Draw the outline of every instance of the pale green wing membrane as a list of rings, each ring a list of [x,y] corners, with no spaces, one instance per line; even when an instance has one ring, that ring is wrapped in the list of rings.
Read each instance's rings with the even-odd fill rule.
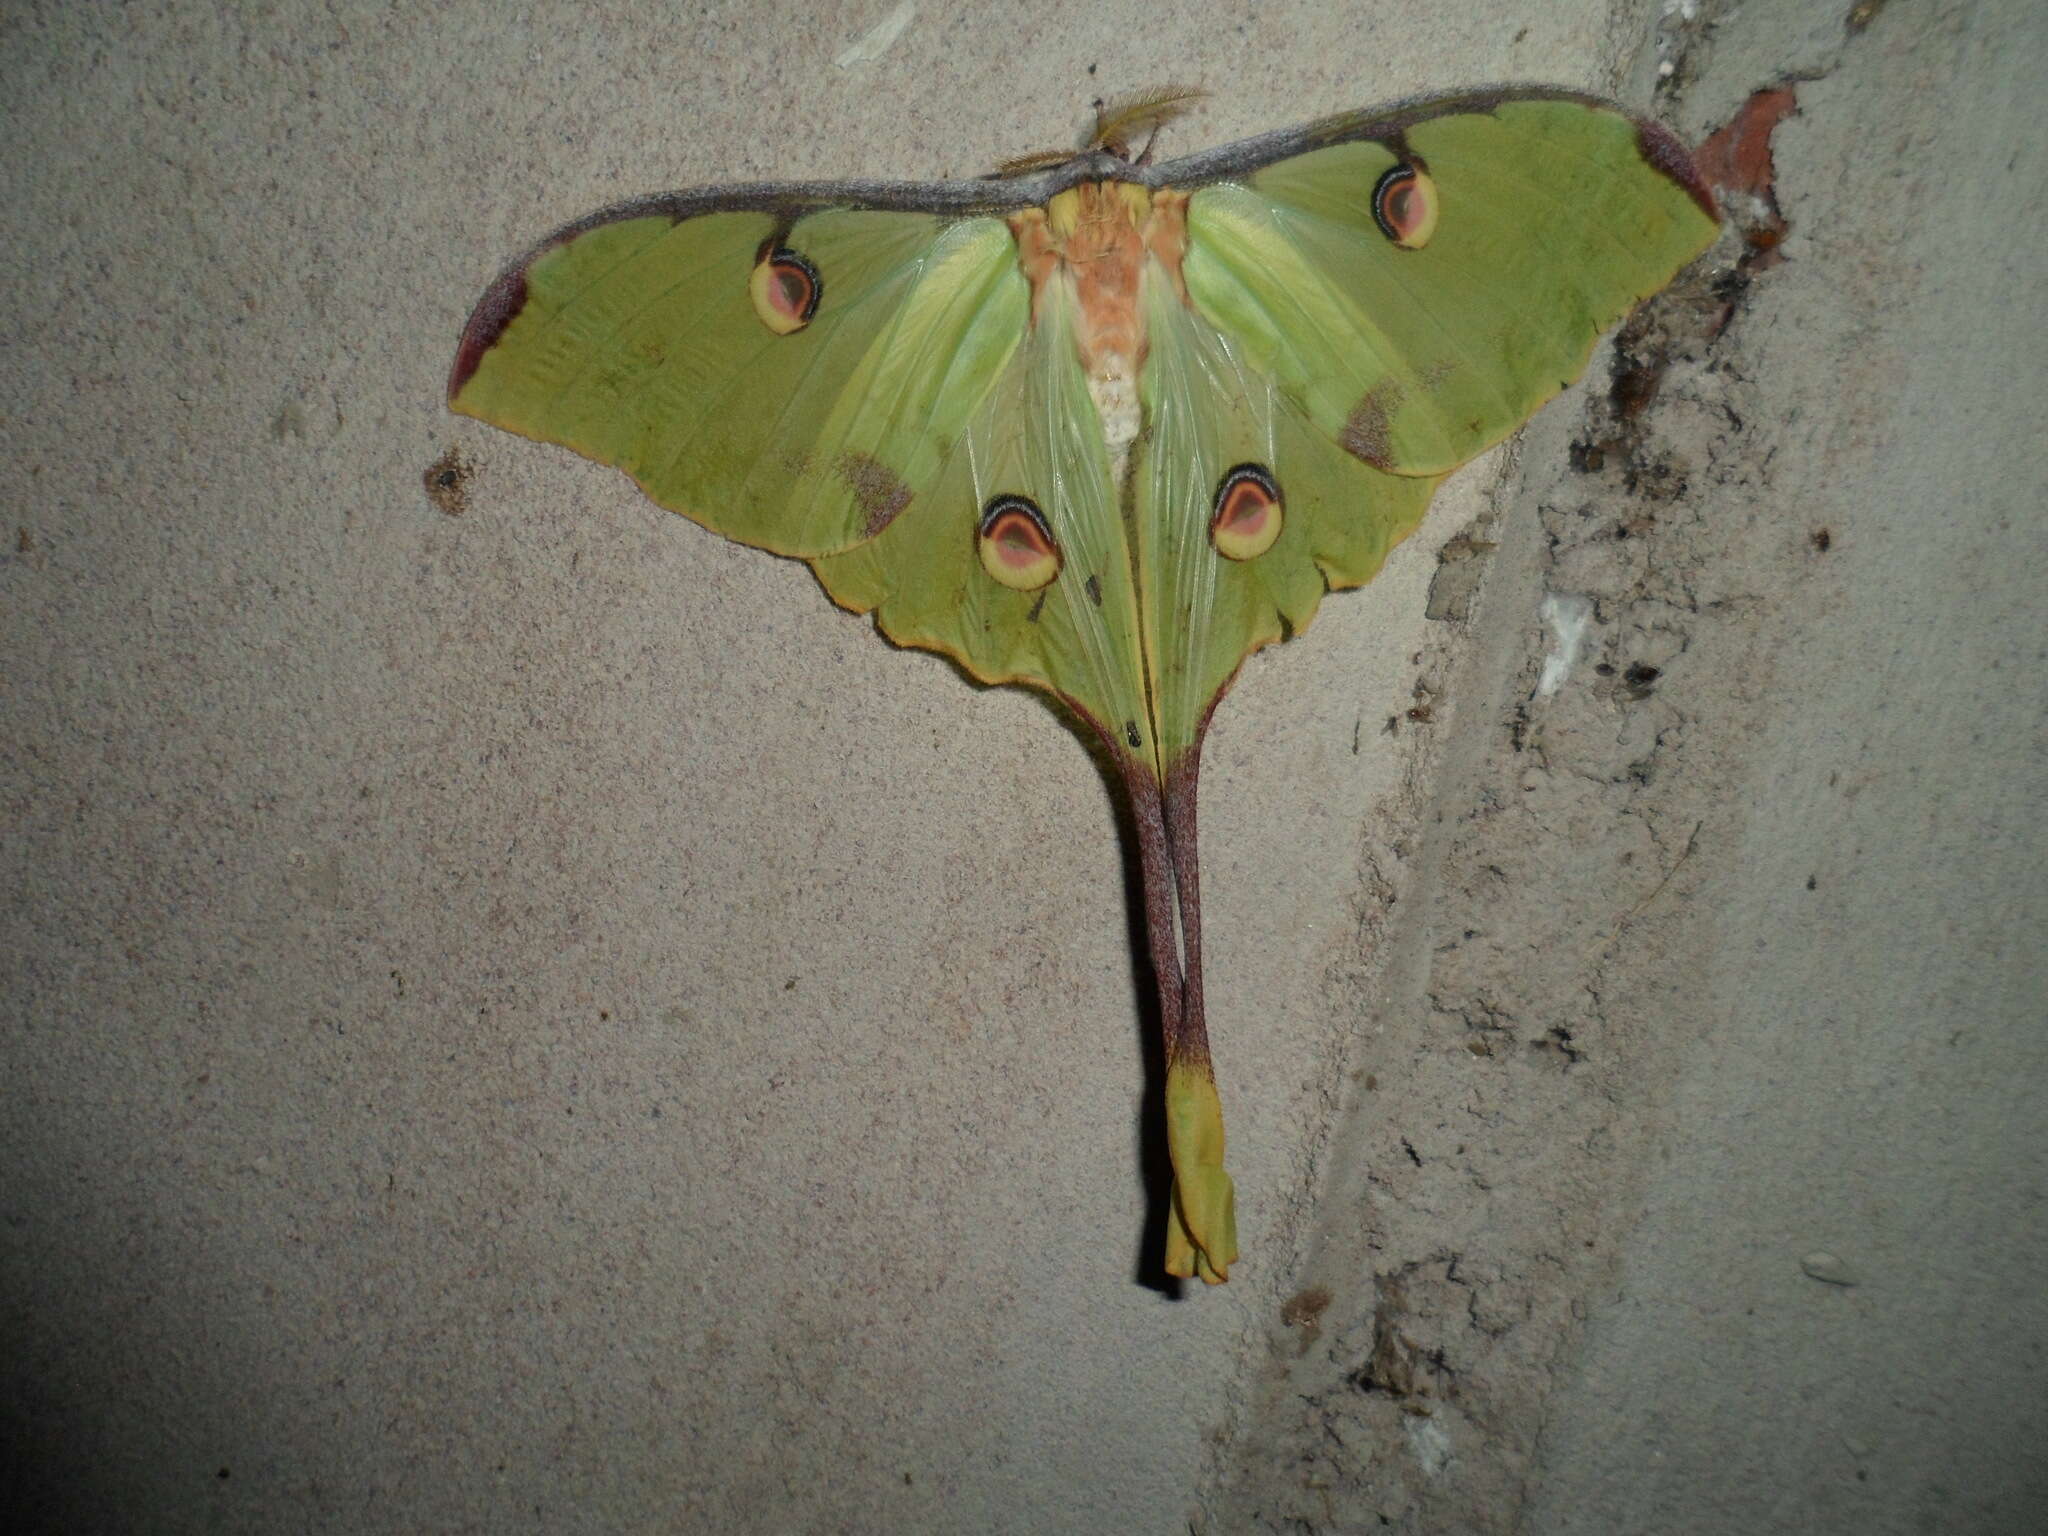
[[[1167,273],[1154,261],[1142,283],[1150,353],[1140,387],[1145,429],[1136,447],[1129,493],[1141,588],[1144,655],[1158,738],[1167,856],[1174,869],[1184,995],[1180,1027],[1168,1034],[1167,1117],[1175,1184],[1168,1212],[1168,1271],[1220,1281],[1235,1257],[1234,1190],[1224,1167],[1224,1127],[1201,1020],[1199,892],[1194,823],[1199,749],[1210,711],[1248,652],[1307,626],[1326,588],[1362,583],[1378,570],[1388,550],[1420,521],[1436,482],[1381,473],[1344,451],[1311,424],[1288,394],[1244,359],[1241,349],[1183,304]]]
[[[948,459],[931,495],[919,498],[878,538],[838,555],[811,562],[834,599],[856,611],[873,610],[879,627],[895,642],[949,652],[985,682],[1026,682],[1060,695],[1081,710],[1120,749],[1153,760],[1154,749],[1139,656],[1134,571],[1125,523],[1119,514],[1105,439],[1075,351],[1073,286],[1056,275],[1041,300],[1036,324]],[[1015,588],[996,582],[983,567],[977,531],[992,512],[1022,502],[1042,518],[1058,562],[1035,587]]]
[[[1167,996],[1167,1121],[1175,1179],[1166,1240],[1168,1270],[1219,1281],[1236,1255],[1233,1187],[1224,1167],[1224,1132],[1203,1017],[1195,815],[1200,746],[1210,713],[1247,653],[1307,624],[1325,589],[1369,580],[1391,546],[1418,525],[1439,477],[1510,432],[1581,371],[1599,332],[1705,246],[1715,230],[1701,191],[1658,162],[1664,146],[1628,117],[1577,99],[1454,103],[1448,116],[1411,112],[1376,138],[1353,137],[1342,119],[1304,131],[1323,144],[1196,188],[1188,199],[1182,299],[1160,262],[1148,265],[1143,285],[1149,354],[1140,386],[1144,423],[1127,492],[1134,533],[1142,639],[1160,749],[1164,858],[1148,857],[1146,890],[1172,889],[1178,922],[1151,911],[1156,972],[1181,972]],[[1133,798],[1142,808],[1149,790],[1133,777]]]
[[[560,443],[631,474],[654,500],[740,541],[800,557],[835,551],[873,536],[931,483],[1028,326],[1029,293],[1002,220],[830,208],[788,220],[768,211],[714,211],[679,220],[660,214],[608,220],[561,239],[506,276],[472,321],[450,390],[454,408],[532,437]]]
[[[1195,746],[1213,703],[1249,652],[1307,627],[1326,589],[1360,585],[1376,574],[1390,549],[1418,525],[1437,482],[1382,473],[1342,449],[1311,423],[1291,393],[1249,362],[1244,349],[1183,304],[1156,262],[1144,283],[1150,354],[1140,390],[1147,428],[1139,443],[1132,489],[1152,689],[1165,761]]]
[[[735,539],[809,560],[830,593],[899,643],[945,651],[983,681],[1028,683],[1058,694],[1100,731],[1129,793],[1167,1066],[1166,1115],[1174,1176],[1165,1260],[1169,1272],[1223,1281],[1236,1254],[1234,1202],[1204,1020],[1195,813],[1200,745],[1209,715],[1247,653],[1307,626],[1325,590],[1365,582],[1420,520],[1439,477],[1509,433],[1582,370],[1598,334],[1706,246],[1716,230],[1711,198],[1676,141],[1604,103],[1565,92],[1503,88],[1346,115],[1155,167],[1098,148],[1036,176],[994,182],[791,184],[680,194],[607,210],[562,230],[499,277],[470,318],[448,386],[452,408],[624,469],[657,501]],[[1129,443],[1120,478],[1096,393]]]
[[[1194,305],[1293,397],[1317,427],[1357,457],[1400,474],[1441,475],[1507,435],[1581,371],[1599,334],[1712,240],[1716,226],[1695,186],[1658,162],[1666,142],[1618,110],[1570,98],[1515,100],[1408,121],[1386,136],[1319,147],[1196,191],[1190,200],[1185,282]]]
[[[1316,124],[1276,143],[1281,158],[1207,167],[1188,198],[1184,304],[1156,262],[1144,285],[1149,356],[1141,387],[1146,419],[1132,486],[1150,681],[1166,756],[1193,746],[1215,698],[1248,652],[1307,625],[1323,590],[1370,580],[1391,546],[1417,526],[1438,478],[1513,430],[1580,372],[1598,335],[1711,241],[1716,225],[1681,150],[1656,130],[1605,104],[1565,94],[1554,97],[1468,96]],[[1266,477],[1237,496],[1252,508],[1274,499],[1267,543],[1231,542],[1219,527],[1234,470]]]

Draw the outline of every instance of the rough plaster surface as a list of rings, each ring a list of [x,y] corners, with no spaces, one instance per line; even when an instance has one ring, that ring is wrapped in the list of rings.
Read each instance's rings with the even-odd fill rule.
[[[1796,1493],[1852,1478],[1792,1375],[1772,1401],[1808,1435],[1797,1450],[1743,1399],[1760,1367],[1805,1359],[1858,1401],[1857,1466],[1908,1475],[1877,1391],[1884,1350],[1942,1352],[1944,1394],[1916,1397],[1910,1511],[1933,1509],[1970,1409],[2038,1442],[2039,1080],[2028,1015],[2040,878],[2016,847],[2039,798],[2039,469],[2009,454],[2038,371],[2016,326],[1967,343],[1992,284],[2041,283],[2019,199],[1944,174],[2001,124],[2038,224],[2039,151],[2005,119],[2043,39],[2023,6],[1891,7],[1847,46],[1834,7],[1759,6],[1682,29],[1668,107],[1695,134],[1780,72],[1822,76],[1781,168],[1795,240],[1714,347],[1679,356],[1626,471],[1558,477],[1585,400],[1561,401],[1528,437],[1520,501],[1477,465],[1369,591],[1331,602],[1306,641],[1257,658],[1216,722],[1203,778],[1210,998],[1248,1254],[1228,1289],[1175,1298],[1137,1282],[1150,1232],[1138,1130],[1144,1009],[1113,802],[1083,747],[1027,695],[976,689],[831,608],[808,575],[646,506],[617,475],[444,415],[447,347],[484,278],[537,231],[612,198],[658,187],[783,174],[962,174],[1072,135],[1094,93],[1182,78],[1220,88],[1175,149],[1446,82],[1539,77],[1651,96],[1647,6],[1186,7],[1170,35],[1107,6],[960,11],[927,4],[876,60],[833,62],[892,8],[756,7],[27,7],[0,20],[7,122],[4,634],[7,1009],[0,1047],[0,1432],[10,1513],[31,1530],[1103,1530],[1665,1528],[1743,1443]],[[1538,707],[1545,592],[1591,606],[1580,664]],[[1810,1238],[1865,1281],[1842,1292],[1783,1269]],[[1483,582],[1451,594],[1435,552],[1476,526]],[[421,476],[452,447],[469,469],[459,514],[429,500]],[[1943,218],[1970,225],[1971,278],[1947,282]],[[1811,1496],[1777,1507],[1866,1528],[1862,1506]],[[2009,1511],[2018,1485],[1979,1469],[1977,1509]],[[1978,1030],[1948,1043],[1908,983]],[[1837,1167],[1822,1221],[1796,1165]],[[1940,967],[1915,951],[1938,912]]]
[[[2037,318],[2048,311],[2048,271],[2028,235],[2048,212],[2048,169],[2029,121],[2048,38],[2038,7],[1948,5],[1830,10],[1781,2],[1667,18],[1661,103],[1696,141],[1758,88],[1793,79],[1801,112],[1776,137],[1783,262],[1754,268],[1748,287],[1678,291],[1637,341],[1674,348],[1655,403],[1627,426],[1604,404],[1575,421],[1553,412],[1529,432],[1469,651],[1444,701],[1470,707],[1429,784],[1419,855],[1387,834],[1402,914],[1386,925],[1359,1068],[1372,1074],[1334,1151],[1304,1278],[1206,1529],[1600,1532],[2037,1531],[2048,1506],[2044,1193],[2048,883],[2042,876],[2045,479],[2027,449],[2044,435]],[[1590,615],[1574,676],[1544,697],[1558,606]],[[1701,337],[1702,303],[1735,294],[1725,328]]]

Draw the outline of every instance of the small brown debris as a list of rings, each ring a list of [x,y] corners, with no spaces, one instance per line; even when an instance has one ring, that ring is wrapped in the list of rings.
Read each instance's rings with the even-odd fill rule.
[[[1320,1286],[1311,1286],[1301,1290],[1283,1304],[1281,1311],[1282,1322],[1288,1326],[1315,1325],[1331,1302],[1332,1296],[1328,1289]]]
[[[462,516],[467,509],[466,488],[472,469],[456,447],[450,447],[423,473],[423,484],[429,500],[443,514],[453,517]]]

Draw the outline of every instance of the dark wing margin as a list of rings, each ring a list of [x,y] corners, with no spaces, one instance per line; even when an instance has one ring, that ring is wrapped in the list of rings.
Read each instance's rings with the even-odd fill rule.
[[[808,213],[832,208],[933,213],[952,216],[1003,215],[1044,205],[1059,193],[1085,180],[1129,180],[1152,188],[1193,186],[1250,173],[1274,162],[1329,145],[1362,140],[1399,144],[1408,127],[1446,114],[1488,112],[1507,102],[1567,101],[1631,118],[1645,162],[1681,186],[1709,218],[1720,218],[1711,191],[1682,142],[1669,130],[1592,93],[1540,85],[1505,85],[1411,97],[1256,136],[1153,166],[1134,166],[1108,151],[1092,150],[1033,175],[949,181],[805,181],[705,187],[626,200],[597,210],[553,231],[501,271],[476,305],[459,342],[446,393],[453,399],[524,303],[526,270],[544,252],[604,224],[657,215],[677,222],[711,212],[768,212],[789,223]]]
[[[704,187],[629,199],[602,208],[553,230],[501,271],[475,306],[462,334],[446,391],[452,401],[525,303],[527,270],[546,252],[598,227],[617,222],[660,216],[676,223],[711,212],[765,212],[786,226],[806,215],[826,210],[913,212],[952,216],[1003,215],[1042,205],[1071,186],[1090,179],[1131,179],[1131,167],[1113,155],[1100,151],[1081,154],[1062,164],[1031,176],[963,181],[809,181]]]
[[[1125,174],[1150,186],[1187,187],[1241,176],[1292,156],[1336,144],[1368,140],[1399,147],[1408,128],[1431,119],[1459,113],[1489,113],[1505,103],[1539,101],[1574,103],[1628,118],[1636,125],[1639,147],[1646,163],[1682,187],[1709,219],[1720,219],[1712,193],[1682,141],[1668,129],[1598,95],[1553,86],[1508,84],[1477,89],[1416,96],[1381,105],[1328,116],[1294,128],[1278,130]]]

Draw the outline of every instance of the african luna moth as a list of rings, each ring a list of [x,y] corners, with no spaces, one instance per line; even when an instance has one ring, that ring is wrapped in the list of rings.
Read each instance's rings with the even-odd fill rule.
[[[1173,1172],[1164,1267],[1221,1283],[1237,1255],[1234,1200],[1203,1012],[1196,814],[1198,763],[1207,721],[1248,653],[1307,626],[1325,590],[1365,584],[1419,520],[1440,478],[1511,432],[1583,370],[1598,334],[1705,248],[1718,229],[1712,196],[1675,137],[1607,102],[1565,90],[1510,87],[1431,97],[1340,115],[1156,166],[1127,143],[1171,116],[1188,93],[1162,92],[1104,116],[1085,151],[1027,159],[986,180],[934,183],[787,183],[693,190],[611,206],[555,231],[490,285],[462,334],[447,393],[453,409],[626,470],[652,499],[736,540],[809,561],[829,595],[899,644],[944,651],[981,680],[1046,689],[1099,737],[1130,795],[1165,1039],[1167,1136]]]

